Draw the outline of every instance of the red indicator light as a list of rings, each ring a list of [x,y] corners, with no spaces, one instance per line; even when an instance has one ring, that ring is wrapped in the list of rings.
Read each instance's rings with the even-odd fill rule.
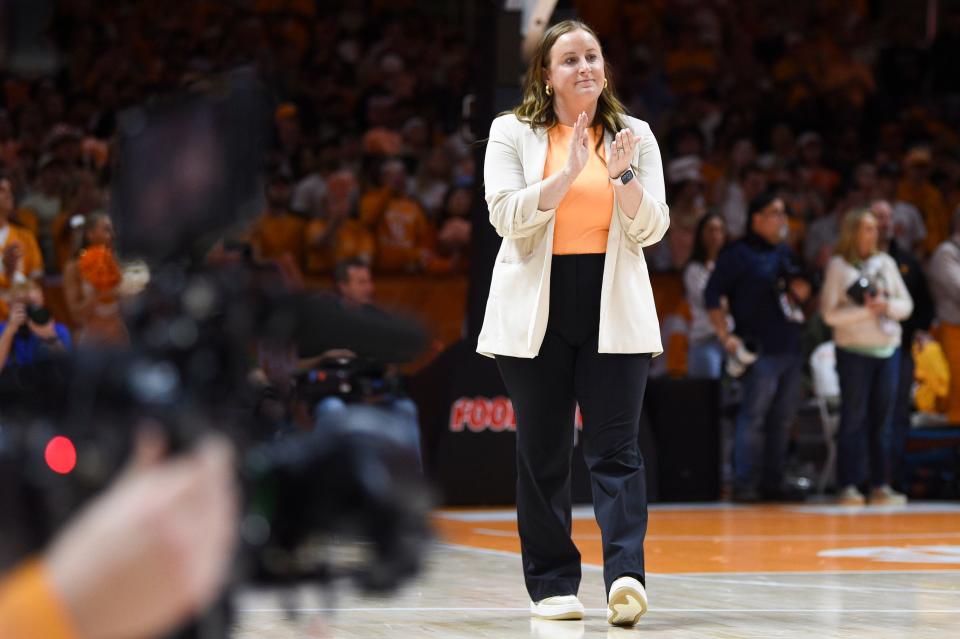
[[[44,455],[48,467],[55,472],[61,474],[68,474],[75,468],[77,459],[76,448],[69,438],[62,436],[56,436],[50,440],[46,447]]]

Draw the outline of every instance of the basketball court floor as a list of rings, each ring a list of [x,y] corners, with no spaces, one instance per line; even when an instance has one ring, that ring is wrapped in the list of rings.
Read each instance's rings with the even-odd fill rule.
[[[574,639],[641,636],[670,638],[797,637],[941,638],[960,636],[960,503],[928,502],[893,508],[845,508],[826,504],[747,507],[721,504],[652,506],[646,548],[650,610],[632,630],[607,626],[601,567],[600,533],[589,507],[575,508],[573,534],[583,559],[583,578],[579,594],[588,612],[583,622],[531,620],[522,579],[514,510],[439,510],[435,522],[438,538],[424,574],[390,599],[372,599],[345,590],[332,600],[308,589],[283,599],[272,593],[248,592],[241,595],[235,637],[273,639],[325,637],[526,638]]]

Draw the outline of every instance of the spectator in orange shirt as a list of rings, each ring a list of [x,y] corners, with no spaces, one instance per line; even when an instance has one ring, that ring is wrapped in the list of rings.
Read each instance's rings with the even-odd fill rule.
[[[286,172],[277,171],[271,174],[266,188],[267,209],[255,224],[251,234],[251,242],[255,259],[280,262],[282,270],[295,268],[298,276],[304,262],[304,240],[305,220],[289,211],[289,206],[292,190],[292,180]]]
[[[949,211],[941,193],[931,181],[932,159],[929,149],[918,147],[910,150],[904,160],[904,174],[898,189],[897,199],[915,205],[923,217],[927,232],[922,248],[927,255],[948,238],[949,232]]]
[[[419,272],[430,258],[433,235],[430,225],[420,204],[408,196],[408,178],[406,168],[399,159],[386,160],[381,169],[382,187],[364,196],[361,202],[361,222],[374,233],[376,241],[376,265],[378,269],[388,271]]]
[[[10,218],[14,211],[15,206],[12,183],[6,175],[0,175],[0,257],[0,289],[9,289],[13,283],[40,278],[43,274],[43,261],[36,239],[27,229],[10,224]],[[6,317],[6,309],[4,308],[1,316]]]
[[[311,273],[330,273],[337,263],[358,258],[369,264],[373,260],[375,245],[374,238],[364,225],[350,217],[357,189],[357,181],[350,171],[341,170],[329,176],[326,187],[325,206],[325,216],[313,219],[307,224],[305,234],[307,239],[306,258],[306,270]]]

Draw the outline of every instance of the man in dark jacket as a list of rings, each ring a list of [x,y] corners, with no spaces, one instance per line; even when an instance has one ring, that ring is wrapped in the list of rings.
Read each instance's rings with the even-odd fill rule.
[[[767,192],[750,202],[747,235],[727,247],[720,255],[705,291],[705,303],[717,335],[731,359],[745,363],[755,354],[756,359],[743,375],[743,396],[736,422],[734,449],[734,500],[746,502],[784,498],[783,474],[790,428],[799,407],[802,369],[801,333],[804,319],[800,308],[810,296],[810,285],[804,277],[796,259],[783,240],[786,236],[787,218],[783,201],[773,192]],[[722,298],[727,300],[735,325],[735,333],[728,331]]]

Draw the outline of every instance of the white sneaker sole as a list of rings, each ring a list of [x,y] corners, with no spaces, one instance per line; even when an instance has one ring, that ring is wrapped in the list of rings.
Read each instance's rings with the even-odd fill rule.
[[[632,626],[637,624],[640,618],[647,610],[648,604],[645,593],[629,586],[622,586],[612,591],[609,598],[607,620],[609,624],[617,626]]]
[[[547,620],[582,620],[584,617],[584,609],[581,603],[560,605],[539,606],[531,601],[530,607],[531,615],[536,618]]]

